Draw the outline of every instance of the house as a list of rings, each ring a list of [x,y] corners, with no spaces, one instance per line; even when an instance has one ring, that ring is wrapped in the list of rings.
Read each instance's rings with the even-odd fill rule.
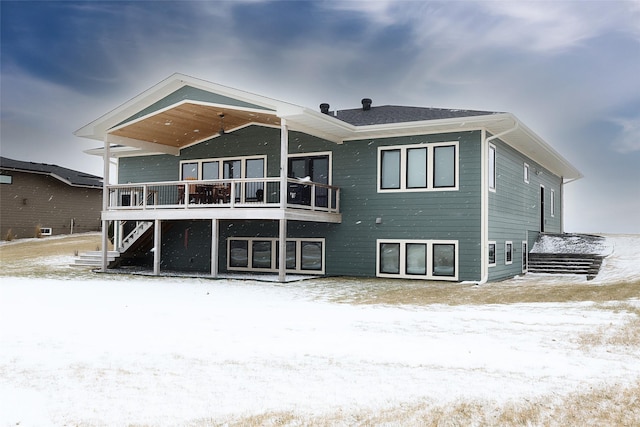
[[[96,176],[54,165],[21,161],[0,157],[0,235],[3,239],[20,238],[97,231],[101,230],[102,191],[103,187],[102,178]]]
[[[77,136],[102,141],[102,147],[87,152],[103,156],[107,182],[111,158],[118,161],[117,184],[106,186],[102,218],[104,231],[114,223],[116,246],[122,254],[117,263],[142,265],[157,274],[175,271],[191,271],[215,277],[234,272],[275,272],[283,282],[290,273],[479,282],[515,276],[527,270],[527,254],[539,233],[563,231],[563,184],[582,177],[579,171],[511,113],[377,105],[364,98],[360,107],[336,112],[323,102],[318,111],[179,74],[175,74],[75,132]],[[102,270],[110,265],[103,251]]]

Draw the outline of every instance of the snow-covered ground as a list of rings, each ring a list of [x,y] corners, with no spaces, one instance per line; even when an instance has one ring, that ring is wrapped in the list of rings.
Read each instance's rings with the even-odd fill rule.
[[[597,331],[619,327],[637,315],[590,302],[481,305],[355,305],[330,302],[332,288],[323,293],[306,281],[283,284],[246,281],[96,275],[90,279],[67,279],[2,277],[0,284],[0,425],[184,425],[194,420],[224,420],[247,415],[283,411],[312,415],[363,410],[372,411],[420,402],[443,404],[463,400],[503,402],[541,396],[556,396],[605,385],[631,385],[640,382],[640,353],[636,346],[585,345],[580,338]],[[640,236],[610,236],[613,252],[592,286],[640,278]],[[514,279],[514,283],[557,283],[560,278],[537,274]],[[58,257],[39,261],[51,265],[70,261]],[[640,288],[637,297],[626,303],[640,308]]]

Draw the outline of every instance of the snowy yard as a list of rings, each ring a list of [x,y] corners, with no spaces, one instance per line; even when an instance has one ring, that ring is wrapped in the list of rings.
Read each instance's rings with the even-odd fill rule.
[[[356,282],[352,280],[320,279],[283,284],[247,281],[165,278],[69,273],[67,280],[55,275],[0,276],[0,426],[92,425],[214,425],[245,421],[262,414],[292,414],[290,424],[322,419],[331,424],[357,424],[362,415],[418,406],[433,407],[469,402],[492,405],[560,399],[573,393],[588,393],[591,389],[637,387],[640,381],[640,344],[635,339],[628,342],[609,339],[637,324],[640,311],[640,236],[612,238],[614,251],[591,286],[601,287],[622,281],[634,281],[639,287],[635,297],[621,301],[597,302],[590,301],[489,304],[356,304],[343,302]],[[499,286],[555,286],[562,281],[585,282],[583,277],[526,276]],[[48,265],[54,272],[66,271],[70,256],[37,259],[33,265]],[[640,423],[638,410],[631,411],[632,422]],[[482,292],[490,283],[469,292]],[[384,287],[386,282],[375,281],[375,286]],[[266,418],[275,425],[278,417]]]

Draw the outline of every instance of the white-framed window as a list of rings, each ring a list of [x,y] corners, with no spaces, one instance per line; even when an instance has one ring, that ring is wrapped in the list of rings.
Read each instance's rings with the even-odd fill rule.
[[[0,174],[0,184],[12,184],[13,180],[12,179],[12,175],[10,175]]]
[[[387,192],[444,191],[453,191],[458,190],[459,164],[459,158],[458,141],[452,142],[432,143],[378,147],[378,192]]]
[[[523,168],[523,178],[525,183],[529,183],[530,181],[530,168],[528,164],[526,163],[524,163]]]
[[[555,191],[556,190],[552,189],[550,191],[550,213],[551,217],[554,217],[555,215]]]
[[[52,228],[48,227],[41,227],[40,230],[40,235],[45,236],[51,236],[52,234]]]
[[[522,241],[522,272],[525,273],[528,271],[528,242],[526,241]]]
[[[496,243],[495,241],[491,241],[489,242],[488,243],[488,266],[491,267],[496,266]]]
[[[489,144],[488,153],[488,186],[490,191],[496,191],[496,146],[492,144]]]
[[[180,180],[206,180],[229,179],[256,178],[262,178],[266,176],[266,165],[267,155],[261,156],[253,156],[226,158],[216,158],[204,159],[184,160],[180,161]]]
[[[377,277],[419,279],[445,280],[458,281],[458,241],[450,240],[408,240],[378,239],[376,243],[377,269],[376,273]]]
[[[247,238],[239,237],[227,238],[227,270],[231,271],[278,272],[279,266],[279,239],[255,237]],[[325,268],[325,238],[296,238],[286,240],[286,271],[292,273],[317,274],[324,274]]]
[[[505,244],[505,265],[509,265],[513,263],[513,245],[512,241],[506,241]]]

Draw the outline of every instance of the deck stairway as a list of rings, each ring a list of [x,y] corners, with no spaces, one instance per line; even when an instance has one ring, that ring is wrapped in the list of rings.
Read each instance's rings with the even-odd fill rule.
[[[117,262],[121,255],[145,242],[149,237],[153,222],[149,221],[138,221],[135,227],[122,241],[121,245],[114,251],[108,251],[107,257],[108,261],[108,265],[112,266]],[[79,254],[74,260],[73,266],[102,267],[102,253],[99,251],[90,251]]]
[[[534,273],[586,275],[588,280],[595,278],[599,271],[603,260],[611,251],[604,237],[582,234],[540,234],[529,255],[528,272]]]

